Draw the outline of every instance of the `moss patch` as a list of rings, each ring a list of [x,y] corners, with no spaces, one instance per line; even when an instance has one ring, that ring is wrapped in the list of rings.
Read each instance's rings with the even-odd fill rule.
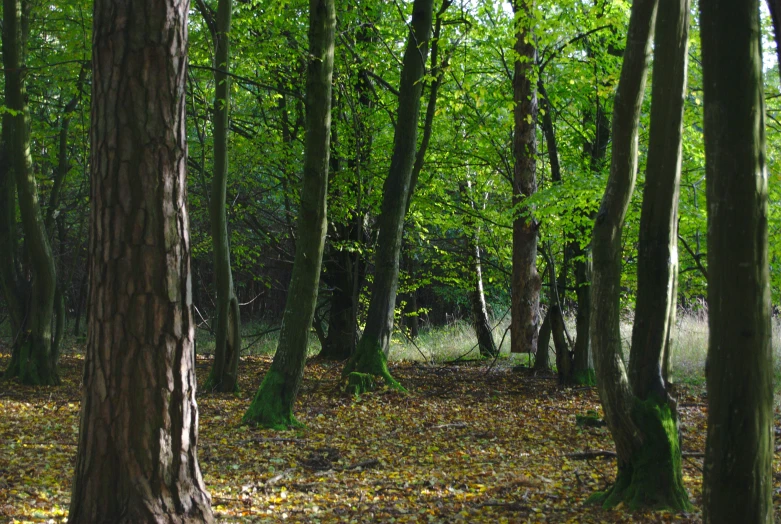
[[[573,382],[578,385],[585,386],[596,386],[596,378],[594,369],[590,368],[585,370],[578,370],[574,372],[573,377]]]
[[[305,426],[292,415],[292,404],[289,400],[292,396],[282,374],[276,371],[272,367],[267,373],[247,411],[242,418],[242,423],[277,430],[283,430]]]
[[[357,394],[376,388],[376,380],[371,379],[371,389],[364,389],[370,383],[367,375],[383,380],[387,386],[401,392],[408,392],[390,373],[387,366],[387,358],[378,341],[374,340],[367,340],[365,335],[358,346],[354,355],[349,360],[342,373],[342,378],[348,381],[347,387],[349,392]]]
[[[600,504],[605,508],[612,508],[623,502],[632,510],[641,508],[662,509],[677,511],[684,511],[692,508],[683,485],[681,462],[681,451],[679,446],[677,421],[675,413],[666,402],[656,397],[643,401],[636,399],[631,416],[643,435],[643,446],[637,450],[629,463],[620,465],[614,485],[606,491],[590,497],[589,501]]]

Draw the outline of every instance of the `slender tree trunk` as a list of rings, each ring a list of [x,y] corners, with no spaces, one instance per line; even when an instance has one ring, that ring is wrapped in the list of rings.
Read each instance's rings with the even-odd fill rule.
[[[13,350],[11,362],[5,373],[6,377],[17,377],[22,383],[51,385],[59,383],[56,355],[52,353],[52,326],[56,281],[54,259],[38,200],[37,186],[32,171],[32,160],[30,154],[29,113],[24,79],[25,75],[22,0],[4,0],[3,47],[3,61],[5,72],[5,106],[16,113],[4,120],[4,127],[9,126],[6,147],[6,153],[15,182],[31,273],[30,291],[20,336]]]
[[[773,523],[773,365],[767,234],[768,214],[768,184],[765,160],[764,113],[760,22],[758,0],[736,2],[713,0],[700,3],[703,66],[704,118],[708,212],[708,276],[709,344],[706,376],[708,391],[708,428],[703,487],[704,519],[705,523]]]
[[[629,367],[634,374],[630,383],[623,362],[619,327],[622,227],[634,184],[637,161],[638,122],[657,7],[656,0],[644,0],[633,3],[623,65],[616,98],[613,120],[613,155],[609,180],[596,221],[593,238],[594,266],[592,301],[591,334],[595,357],[597,383],[607,423],[615,442],[618,456],[618,473],[613,486],[595,498],[608,508],[624,501],[628,507],[667,507],[680,511],[689,507],[688,496],[683,486],[675,402],[669,399],[663,385],[661,391],[633,390],[634,385],[651,383],[654,378],[652,371],[642,366],[647,356],[634,353]],[[653,103],[648,167],[657,171],[648,176],[668,181],[667,199],[674,195],[675,171],[680,169],[680,161],[674,158],[680,149],[680,134],[686,58],[688,1],[662,1],[658,16],[658,32],[654,44],[656,54]],[[663,289],[651,289],[647,292],[670,293],[665,281]],[[647,234],[642,240],[660,249]],[[640,246],[641,252],[655,252],[646,246]],[[665,212],[672,213],[672,203],[667,203]],[[666,224],[671,217],[662,215],[661,222]],[[671,157],[666,163],[659,155]],[[669,310],[665,308],[662,314],[667,318]],[[665,203],[653,202],[663,208]]]
[[[231,270],[229,236],[227,227],[226,206],[228,167],[228,140],[229,136],[231,79],[228,73],[230,69],[230,39],[232,0],[218,0],[216,16],[204,1],[200,0],[197,4],[211,31],[215,49],[214,67],[215,95],[213,112],[214,124],[214,165],[210,203],[210,213],[216,297],[215,319],[213,323],[215,332],[215,348],[213,364],[205,388],[222,392],[233,392],[238,390],[238,367],[241,348],[240,315],[238,300],[235,294]]]
[[[549,306],[542,323],[539,334],[539,342],[536,355],[535,353],[534,371],[547,372],[551,371],[550,362],[550,342],[552,330],[551,325],[551,306]]]
[[[494,341],[486,304],[483,284],[481,256],[479,244],[480,232],[479,226],[475,225],[471,215],[467,215],[464,226],[465,233],[466,259],[470,261],[469,269],[474,286],[471,292],[469,293],[472,313],[472,321],[477,338],[480,355],[484,357],[494,357],[499,353]],[[474,211],[475,203],[471,194],[472,186],[468,179],[459,184],[460,191],[464,205],[468,206]]]
[[[94,9],[91,157],[90,290],[89,331],[85,363],[78,450],[68,523],[192,523],[213,521],[209,498],[200,473],[196,450],[198,437],[190,264],[189,224],[186,209],[186,100],[187,2],[151,0],[97,0]]]
[[[676,284],[678,268],[677,243],[678,206],[681,157],[683,102],[686,90],[689,0],[668,0],[678,5],[678,12],[661,6],[658,17],[654,56],[655,63],[652,96],[651,120],[645,181],[641,213],[638,250],[637,293],[629,369],[629,378],[634,395],[644,401],[656,394],[659,400],[667,399],[667,386],[662,373],[672,331],[676,305]]]
[[[537,348],[539,325],[539,295],[542,283],[536,269],[537,247],[537,224],[532,215],[532,210],[524,205],[524,200],[536,192],[536,149],[537,93],[533,79],[536,51],[532,32],[534,4],[532,0],[513,4],[517,27],[515,51],[520,59],[515,61],[514,80],[514,124],[513,151],[515,159],[513,189],[513,202],[514,218],[513,223],[511,325],[511,351],[517,353],[535,353]]]
[[[584,385],[596,385],[595,374],[591,362],[590,340],[589,333],[591,289],[591,278],[592,270],[590,249],[581,249],[579,243],[575,242],[577,248],[573,254],[574,258],[575,281],[577,302],[576,325],[576,337],[573,349],[573,362],[572,379],[575,384]]]
[[[359,391],[373,384],[372,376],[382,377],[389,385],[401,388],[387,370],[387,355],[394,322],[394,313],[399,273],[399,260],[405,214],[409,198],[410,182],[415,156],[421,94],[433,14],[433,0],[414,0],[409,36],[403,60],[397,112],[398,118],[394,138],[394,148],[389,172],[384,185],[381,211],[378,221],[379,233],[375,258],[375,279],[365,329],[355,352],[343,370],[343,377],[351,376],[353,391]]]
[[[281,429],[299,425],[293,414],[293,407],[300,385],[305,365],[308,337],[315,310],[327,226],[326,207],[330,145],[331,103],[331,87],[334,57],[334,45],[336,18],[334,0],[310,0],[309,57],[306,98],[307,102],[304,171],[297,231],[296,253],[278,347],[271,366],[243,419],[245,423],[256,424],[266,427]]]

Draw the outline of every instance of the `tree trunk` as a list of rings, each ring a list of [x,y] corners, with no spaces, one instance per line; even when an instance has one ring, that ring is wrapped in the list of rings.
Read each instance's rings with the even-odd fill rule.
[[[479,227],[475,225],[472,215],[467,214],[465,220],[465,243],[466,249],[465,258],[470,261],[470,271],[474,287],[470,294],[470,299],[472,314],[472,322],[476,333],[480,355],[484,357],[495,357],[499,353],[493,338],[490,320],[488,316],[483,284],[481,256],[479,244],[480,232]],[[470,181],[468,180],[459,184],[460,191],[464,205],[475,211],[475,202],[471,194],[472,188]]]
[[[513,151],[515,159],[513,187],[513,223],[511,323],[511,351],[515,353],[535,353],[537,348],[539,325],[539,295],[542,283],[536,269],[537,247],[537,224],[532,215],[532,210],[524,205],[524,200],[536,192],[536,147],[537,93],[533,80],[536,51],[531,26],[533,1],[513,5],[518,26],[516,36],[515,51],[520,59],[515,61],[513,85],[514,91],[514,122]]]
[[[5,376],[18,378],[23,383],[41,385],[51,385],[59,383],[56,355],[52,353],[52,325],[56,283],[56,277],[53,253],[46,232],[39,202],[30,153],[29,116],[24,78],[26,74],[24,60],[24,37],[21,0],[4,0],[3,49],[3,60],[5,76],[5,106],[16,113],[4,119],[4,130],[8,126],[6,153],[15,182],[25,241],[25,247],[29,255],[31,278],[24,319]]]
[[[89,331],[85,363],[78,450],[68,523],[123,522],[186,523],[214,521],[197,460],[196,446],[198,437],[190,264],[189,224],[186,209],[186,63],[188,2],[150,0],[127,2],[97,0],[94,9],[91,157],[90,285]]]
[[[375,258],[375,277],[365,329],[355,352],[343,370],[343,376],[356,375],[351,379],[357,384],[368,384],[372,380],[362,375],[381,376],[390,386],[401,388],[387,370],[387,355],[394,322],[394,313],[399,273],[399,260],[405,214],[409,196],[410,182],[415,156],[421,94],[433,14],[433,0],[414,0],[413,10],[409,36],[403,60],[397,112],[398,118],[394,138],[394,148],[389,172],[384,185],[381,211],[378,221],[379,233]]]
[[[358,337],[356,322],[356,308],[354,286],[362,282],[363,265],[360,254],[346,249],[331,249],[330,257],[325,261],[327,269],[324,274],[328,287],[332,289],[328,325],[328,333],[318,357],[328,360],[341,361],[348,359],[354,352]],[[334,224],[331,242],[340,240],[343,235],[348,242],[352,238],[351,232],[353,228],[338,224]]]
[[[331,87],[334,57],[334,45],[336,18],[334,0],[310,0],[309,55],[306,101],[307,105],[304,171],[297,231],[296,252],[278,346],[273,362],[244,417],[243,422],[282,430],[299,424],[293,415],[293,406],[303,377],[309,332],[315,311],[327,225],[326,208],[330,146],[331,102]]]
[[[576,323],[576,338],[573,350],[573,359],[572,380],[575,384],[592,386],[596,384],[595,375],[591,362],[590,340],[589,333],[591,289],[591,276],[592,270],[590,249],[582,249],[576,241],[577,248],[573,255],[575,259],[574,264],[577,304]]]
[[[230,115],[231,78],[228,73],[230,69],[230,37],[232,0],[218,0],[216,15],[204,0],[200,0],[196,3],[210,30],[215,50],[214,65],[215,97],[213,110],[214,132],[214,164],[210,203],[210,213],[216,297],[214,325],[215,335],[215,348],[213,364],[205,386],[209,390],[224,392],[234,392],[238,390],[238,366],[241,348],[240,315],[238,300],[235,294],[231,270],[229,237],[227,225],[226,208],[228,165],[228,142]]]
[[[709,344],[706,374],[708,393],[708,428],[703,486],[704,522],[709,523],[773,523],[773,366],[767,235],[768,211],[768,184],[765,160],[764,113],[760,22],[758,0],[739,2],[714,0],[700,3],[703,66],[704,118],[708,212],[708,276]]]
[[[665,393],[640,396],[632,390],[623,364],[620,331],[620,313],[621,241],[624,219],[632,193],[636,174],[638,125],[657,6],[656,0],[640,0],[633,3],[622,70],[616,97],[613,119],[613,155],[608,183],[596,221],[593,237],[594,269],[591,326],[592,346],[594,350],[597,383],[607,423],[615,442],[618,458],[618,471],[615,484],[594,498],[608,508],[623,502],[629,507],[666,507],[680,511],[689,507],[688,497],[683,486],[675,404]],[[682,84],[666,86],[663,79],[666,72],[682,81],[686,48],[686,0],[662,2],[659,12],[659,33],[654,43],[657,54],[655,70],[662,78],[653,83],[661,92],[654,91],[652,115],[664,115],[674,122],[652,121],[652,133],[657,133],[659,124],[680,128],[681,113],[670,109],[670,100],[681,96]],[[680,150],[680,144],[672,144],[673,151]],[[649,157],[663,151],[649,151]],[[678,169],[678,163],[673,162],[672,169]]]
[[[539,333],[539,341],[534,363],[534,370],[541,372],[548,372],[551,370],[550,365],[550,342],[552,329],[551,326],[551,305],[546,312]]]
[[[634,395],[644,401],[654,394],[661,399],[667,399],[667,385],[663,377],[663,369],[672,329],[677,302],[675,293],[678,268],[677,243],[678,206],[680,177],[683,105],[686,90],[689,0],[666,1],[677,6],[677,11],[665,5],[659,8],[655,42],[651,116],[646,174],[641,211],[638,251],[637,292],[630,358],[629,379]]]

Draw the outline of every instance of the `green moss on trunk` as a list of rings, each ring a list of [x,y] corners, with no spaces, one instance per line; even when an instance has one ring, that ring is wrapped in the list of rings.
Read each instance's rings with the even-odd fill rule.
[[[607,490],[591,497],[589,501],[600,504],[605,508],[611,508],[623,502],[630,509],[646,508],[682,511],[692,508],[682,481],[681,452],[679,445],[677,419],[675,413],[666,402],[659,400],[656,396],[644,401],[636,399],[632,415],[633,420],[643,434],[643,446],[637,449],[628,463],[620,464],[615,484]]]
[[[585,370],[575,370],[573,374],[573,382],[578,385],[587,386],[596,386],[596,378],[595,373],[593,368],[589,368]]]
[[[348,362],[342,373],[342,378],[348,380],[348,391],[356,394],[360,394],[376,387],[376,381],[368,379],[372,377],[381,378],[388,387],[403,392],[408,392],[390,373],[387,366],[387,358],[379,341],[369,338],[364,334],[355,353]],[[371,383],[371,389],[364,388]]]
[[[291,403],[284,400],[294,395],[283,375],[272,368],[267,373],[246,413],[242,419],[242,423],[277,430],[283,430],[305,426],[293,416]]]
[[[49,358],[48,349],[40,339],[37,344],[32,335],[27,338],[12,350],[11,360],[4,374],[6,379],[17,378],[22,384],[31,385],[60,385],[59,377]]]

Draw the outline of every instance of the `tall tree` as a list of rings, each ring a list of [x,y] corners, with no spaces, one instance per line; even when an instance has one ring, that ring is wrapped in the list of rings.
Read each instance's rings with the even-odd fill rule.
[[[271,366],[244,417],[244,422],[272,428],[284,429],[299,424],[293,414],[293,407],[300,385],[305,365],[308,337],[316,306],[327,224],[326,213],[331,126],[331,88],[333,69],[336,16],[334,0],[309,0],[309,57],[306,99],[307,106],[304,169],[303,182],[297,228],[296,252],[278,346]]]
[[[3,117],[3,130],[5,153],[10,168],[6,175],[14,177],[14,182],[5,181],[6,200],[12,196],[8,191],[15,183],[31,278],[29,284],[21,284],[30,291],[25,294],[23,315],[17,314],[17,337],[13,347],[11,361],[5,373],[6,377],[18,377],[23,383],[52,385],[59,382],[57,371],[57,349],[52,343],[52,328],[56,282],[55,263],[39,203],[30,150],[30,119],[25,82],[25,33],[22,0],[4,0],[4,19],[2,31],[2,45],[5,82],[5,104],[9,110]],[[7,264],[14,264],[13,254],[5,257],[4,285],[8,302],[13,309],[19,306],[20,286],[12,284],[17,278],[16,268]],[[6,216],[3,235],[9,239],[8,226],[13,226],[14,217]],[[5,245],[13,248],[13,240]],[[15,207],[11,205],[8,212]]]
[[[514,212],[511,289],[511,351],[519,353],[536,353],[540,324],[539,304],[541,280],[536,268],[537,250],[537,224],[528,207],[524,207],[524,200],[534,194],[537,188],[536,171],[536,130],[538,106],[534,66],[536,54],[532,29],[534,0],[518,0],[513,3],[516,28],[515,53],[513,84],[514,118],[513,151],[515,161],[512,191]]]
[[[376,250],[374,283],[365,328],[355,352],[343,370],[343,377],[350,377],[351,387],[358,392],[372,385],[375,377],[380,377],[390,385],[401,388],[387,370],[387,355],[394,322],[395,306],[399,275],[399,262],[404,223],[411,187],[411,177],[415,160],[420,103],[433,15],[433,0],[414,0],[409,34],[402,65],[393,153],[388,175],[384,183],[382,208],[378,221],[379,231]]]
[[[231,79],[229,75],[230,65],[230,37],[232,0],[218,0],[216,16],[204,0],[197,0],[197,4],[211,32],[215,50],[214,63],[215,96],[213,109],[214,127],[214,165],[211,191],[210,210],[212,245],[214,256],[214,275],[216,294],[215,342],[214,361],[206,386],[217,391],[232,392],[238,389],[238,368],[241,346],[239,303],[234,291],[231,267],[229,239],[226,214],[226,194],[228,170],[228,146],[230,111]]]
[[[700,3],[703,70],[705,150],[708,212],[708,275],[709,341],[706,375],[709,408],[703,488],[705,523],[739,522],[752,523],[773,523],[772,487],[773,433],[773,378],[767,233],[768,221],[768,184],[765,159],[764,113],[760,22],[758,0],[739,2],[714,0]]]
[[[79,442],[69,517],[71,523],[116,522],[213,522],[212,512],[197,460],[198,421],[194,360],[189,228],[186,206],[186,141],[185,108],[189,2],[176,0],[97,0],[94,5],[91,158],[90,285],[89,335],[86,349]]]
[[[676,200],[680,167],[683,96],[685,88],[689,6],[687,0],[649,0],[633,2],[621,75],[617,89],[613,119],[613,152],[610,175],[594,229],[593,240],[594,268],[591,327],[597,383],[607,423],[616,445],[618,469],[616,483],[595,499],[610,507],[625,501],[629,507],[667,507],[679,510],[689,508],[688,497],[683,486],[675,401],[670,398],[661,375],[661,363],[669,338],[670,307],[674,307],[674,285],[677,266],[675,251]],[[637,347],[632,347],[629,381],[623,361],[619,325],[622,234],[625,216],[634,186],[637,162],[638,123],[655,21],[658,30],[654,42],[654,75],[647,173],[647,186],[641,222],[641,252],[649,258],[641,268],[639,296],[660,309],[651,318],[635,325]]]

